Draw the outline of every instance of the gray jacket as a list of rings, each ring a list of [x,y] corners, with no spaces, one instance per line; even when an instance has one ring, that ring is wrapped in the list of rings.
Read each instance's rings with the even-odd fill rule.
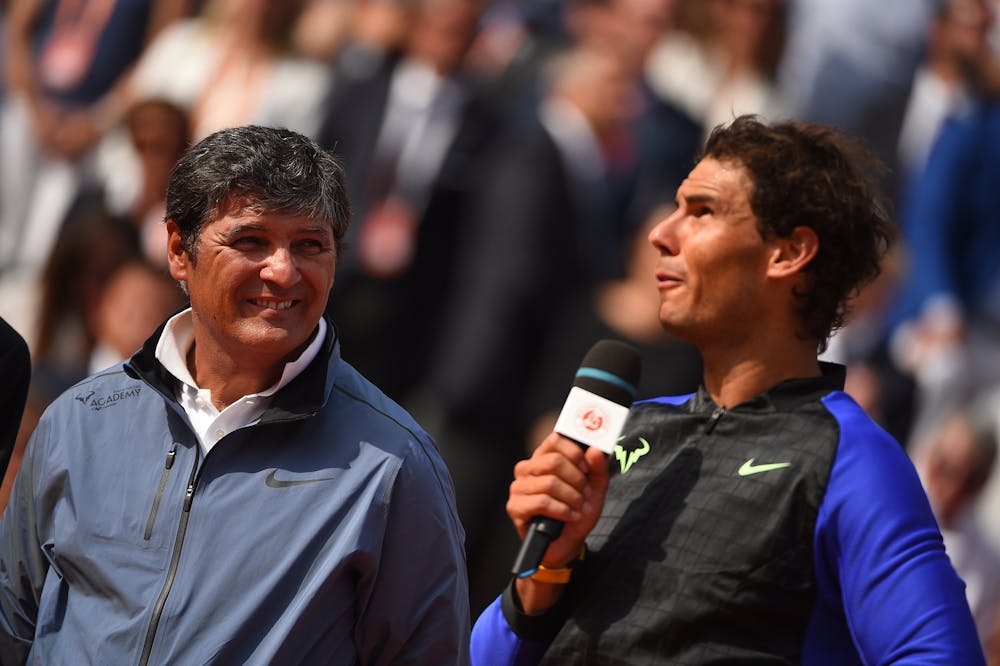
[[[465,664],[468,659],[469,611],[462,528],[456,511],[451,479],[431,440],[408,415],[342,360],[331,325],[322,352],[303,373],[278,392],[259,423],[228,433],[205,457],[174,394],[175,381],[153,357],[158,331],[128,363],[97,374],[66,391],[46,412],[32,437],[0,526],[0,662],[54,664]]]

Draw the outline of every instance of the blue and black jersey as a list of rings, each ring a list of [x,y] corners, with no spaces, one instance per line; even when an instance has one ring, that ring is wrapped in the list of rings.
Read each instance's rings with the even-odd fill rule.
[[[580,663],[677,664],[740,663],[767,664],[885,664],[919,658],[920,663],[981,664],[983,659],[962,584],[950,564],[924,492],[905,452],[842,391],[842,373],[816,378],[791,380],[729,410],[716,406],[704,389],[690,396],[652,400],[635,405],[611,464],[612,476],[602,516],[587,540],[588,552],[559,605],[541,617],[521,614],[510,590],[482,614],[473,633],[474,664]]]

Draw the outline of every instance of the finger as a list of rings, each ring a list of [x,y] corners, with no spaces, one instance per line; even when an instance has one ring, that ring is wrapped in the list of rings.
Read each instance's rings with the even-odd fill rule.
[[[558,452],[573,461],[579,463],[583,461],[583,450],[580,445],[558,433],[552,431],[534,451],[538,454],[543,454],[551,452]]]
[[[522,496],[528,498],[536,496],[543,496],[563,504],[567,505],[573,509],[579,510],[588,496],[592,491],[586,488],[586,479],[575,485],[556,475],[544,475],[542,476],[528,476],[516,479],[511,483],[510,492],[511,497]]]
[[[554,450],[537,453],[527,460],[521,461],[514,466],[514,479],[536,476],[556,476],[575,486],[580,487],[585,483],[588,471],[587,465],[583,458],[581,452],[579,462],[573,460],[565,455],[564,451]]]

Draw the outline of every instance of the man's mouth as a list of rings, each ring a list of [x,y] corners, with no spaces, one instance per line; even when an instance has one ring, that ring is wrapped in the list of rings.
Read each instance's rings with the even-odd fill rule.
[[[655,272],[655,280],[660,287],[680,284],[682,281],[679,275],[660,270]]]
[[[251,299],[250,302],[257,306],[265,309],[278,310],[284,310],[290,308],[296,302],[292,300],[283,300],[279,301],[271,300]]]

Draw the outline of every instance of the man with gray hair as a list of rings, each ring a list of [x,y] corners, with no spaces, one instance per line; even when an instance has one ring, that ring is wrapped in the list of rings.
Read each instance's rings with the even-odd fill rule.
[[[74,385],[48,409],[31,439],[0,528],[0,663],[454,664],[468,661],[469,610],[462,530],[455,507],[451,480],[434,444],[411,417],[341,359],[337,331],[323,315],[350,216],[341,164],[311,141],[293,132],[252,126],[222,130],[197,143],[173,169],[167,196],[168,265],[190,298],[190,306],[166,321],[131,359]]]

